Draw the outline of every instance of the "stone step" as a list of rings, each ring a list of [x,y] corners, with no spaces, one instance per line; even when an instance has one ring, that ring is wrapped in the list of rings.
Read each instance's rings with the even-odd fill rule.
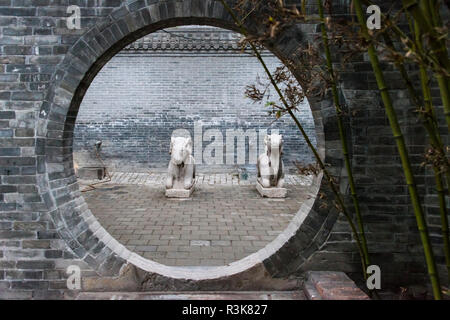
[[[303,285],[303,290],[307,299],[310,300],[369,300],[369,296],[356,286],[356,285],[345,273],[341,272],[319,271],[310,271],[306,273],[306,279]]]
[[[306,278],[300,291],[217,291],[177,292],[81,292],[74,298],[77,300],[371,300],[344,272],[316,271],[310,271],[306,273]]]
[[[305,294],[301,291],[218,291],[203,292],[82,292],[77,295],[76,300],[307,300]]]

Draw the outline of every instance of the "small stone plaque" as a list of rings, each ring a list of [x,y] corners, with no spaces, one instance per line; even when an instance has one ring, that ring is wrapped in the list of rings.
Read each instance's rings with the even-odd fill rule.
[[[256,187],[261,196],[269,198],[285,198],[287,194],[287,189],[285,188],[279,188],[275,187],[265,188],[257,181],[256,183]]]

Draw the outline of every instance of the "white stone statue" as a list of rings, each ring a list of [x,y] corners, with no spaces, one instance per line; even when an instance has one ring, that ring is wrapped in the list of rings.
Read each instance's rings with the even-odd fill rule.
[[[284,164],[282,160],[283,146],[283,140],[282,135],[276,134],[266,135],[264,140],[265,148],[265,152],[259,156],[257,163],[257,181],[256,185],[258,190],[262,196],[274,198],[281,198],[286,196],[287,189],[283,188],[284,182]]]
[[[171,154],[171,159],[169,163],[166,184],[166,196],[169,197],[185,198],[190,196],[194,190],[195,178],[195,162],[192,153],[192,141],[191,137],[171,137],[171,141],[169,153]]]

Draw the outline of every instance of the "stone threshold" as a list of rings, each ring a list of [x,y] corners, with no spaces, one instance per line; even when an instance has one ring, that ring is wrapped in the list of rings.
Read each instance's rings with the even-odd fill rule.
[[[203,292],[128,292],[89,292],[81,293],[74,299],[79,300],[306,300],[306,297],[304,293],[300,291],[230,291],[228,292],[207,291]]]
[[[78,294],[75,298],[77,300],[370,300],[369,296],[360,289],[356,285],[344,272],[328,271],[310,271],[305,273],[306,277],[301,290],[285,291],[216,291],[156,292],[83,292]]]

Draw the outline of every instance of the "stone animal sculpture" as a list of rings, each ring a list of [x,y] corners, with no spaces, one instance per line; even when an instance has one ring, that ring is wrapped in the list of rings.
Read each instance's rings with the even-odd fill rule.
[[[170,149],[171,159],[169,163],[166,185],[166,189],[189,189],[195,184],[195,163],[192,155],[192,139],[189,137],[171,137]]]
[[[258,158],[257,165],[257,178],[262,187],[267,188],[273,187],[282,188],[284,184],[284,165],[282,160],[283,146],[283,140],[282,135],[276,134],[266,135],[264,140],[265,148],[265,153],[261,154]]]

